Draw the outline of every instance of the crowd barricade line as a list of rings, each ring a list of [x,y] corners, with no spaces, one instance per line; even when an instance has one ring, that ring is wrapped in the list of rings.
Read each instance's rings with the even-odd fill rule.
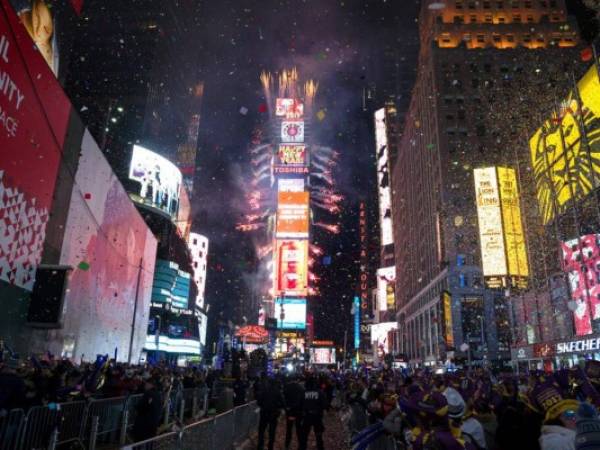
[[[180,433],[176,432],[170,432],[147,440],[135,443],[121,447],[122,450],[179,450],[181,438]]]
[[[88,405],[88,411],[85,432],[86,441],[88,442],[88,447],[93,450],[97,444],[117,444],[120,442],[121,428],[126,425],[122,421],[125,408],[127,404],[127,397],[113,397],[115,398],[97,399],[92,399]]]
[[[0,450],[12,450],[16,448],[23,425],[24,425],[25,413],[23,409],[15,409],[10,411],[9,411],[4,415],[0,417]]]

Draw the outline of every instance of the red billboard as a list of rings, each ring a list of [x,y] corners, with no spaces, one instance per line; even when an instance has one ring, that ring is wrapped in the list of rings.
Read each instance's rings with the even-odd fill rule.
[[[276,240],[275,253],[274,294],[278,297],[290,296],[301,297],[305,297],[308,293],[308,240],[288,239],[286,240]]]
[[[71,108],[70,103],[48,65],[36,47],[7,0],[0,0],[0,257],[0,279],[29,290],[33,287],[35,271],[41,259],[46,229]]]

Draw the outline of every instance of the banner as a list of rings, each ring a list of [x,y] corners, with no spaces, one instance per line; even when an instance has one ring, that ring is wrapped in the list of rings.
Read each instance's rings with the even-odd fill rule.
[[[276,222],[276,238],[308,238],[309,234],[309,192],[278,192],[278,202]]]

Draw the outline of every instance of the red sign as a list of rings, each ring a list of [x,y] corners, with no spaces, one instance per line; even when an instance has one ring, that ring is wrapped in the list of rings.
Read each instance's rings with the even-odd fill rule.
[[[52,204],[55,185],[70,113],[70,103],[51,70],[31,39],[7,0],[0,0],[0,199],[0,229],[8,230],[0,235],[0,279],[30,290],[33,286],[35,270],[41,259],[46,226]]]
[[[361,201],[359,205],[359,228],[360,250],[360,254],[359,261],[360,265],[359,270],[359,288],[361,304],[361,309],[363,312],[363,317],[369,317],[369,298],[368,275],[367,266],[368,268],[368,256],[367,251],[368,247],[367,242],[367,220],[366,205],[364,201]]]

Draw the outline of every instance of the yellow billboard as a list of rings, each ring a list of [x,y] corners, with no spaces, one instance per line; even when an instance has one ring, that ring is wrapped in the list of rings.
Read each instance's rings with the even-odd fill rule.
[[[447,348],[452,348],[454,345],[453,327],[452,308],[452,297],[448,291],[443,291],[442,296],[443,330],[444,338]]]
[[[515,170],[511,168],[499,167],[488,167],[474,169],[474,181],[476,193],[477,211],[481,251],[482,270],[488,286],[493,287],[501,287],[510,284],[519,287],[526,287],[529,274],[527,255],[521,215],[519,194]]]
[[[508,274],[514,276],[529,277],[529,272],[526,248],[521,216],[519,195],[515,170],[510,168],[498,167],[497,169],[502,217],[503,228],[507,262]]]
[[[552,114],[533,135],[529,141],[531,161],[534,170],[539,209],[544,224],[550,222],[558,215],[564,213],[572,200],[580,200],[590,193],[594,185],[600,185],[600,85],[596,68],[592,66],[577,84],[577,91],[571,91],[565,101]]]

